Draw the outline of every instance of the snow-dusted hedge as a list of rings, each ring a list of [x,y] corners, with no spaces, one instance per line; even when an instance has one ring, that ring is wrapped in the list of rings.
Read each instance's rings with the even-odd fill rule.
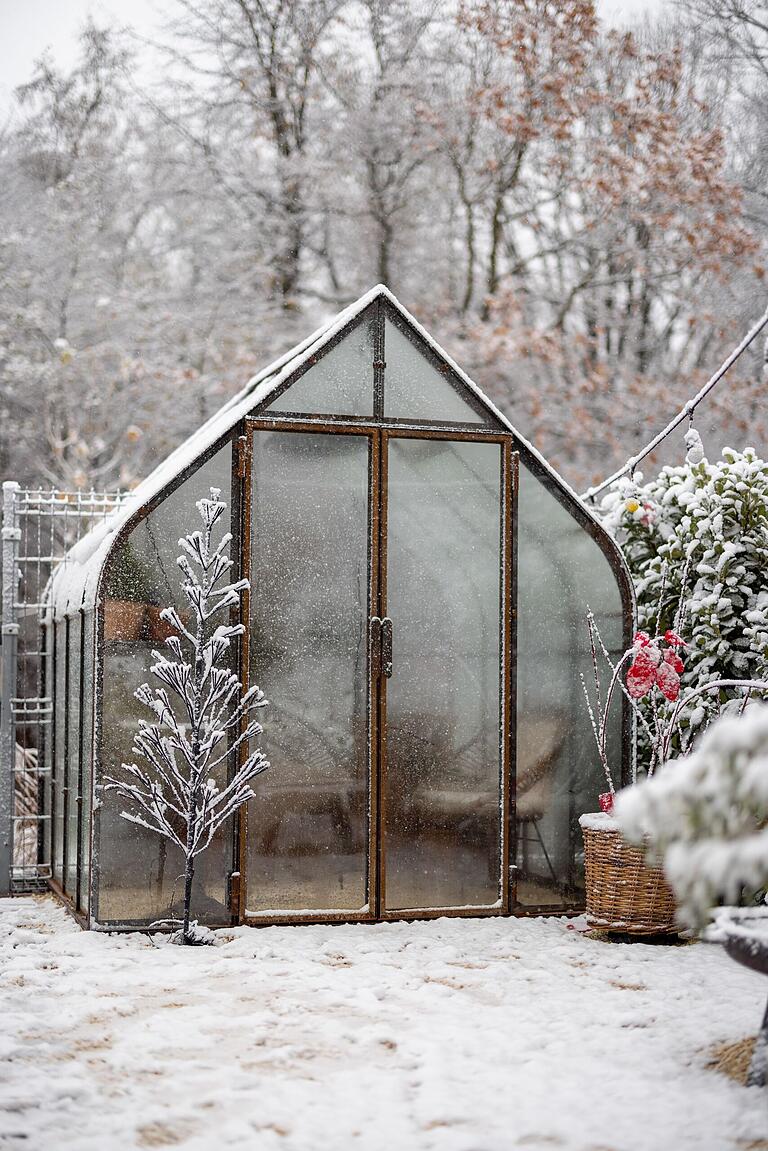
[[[752,704],[743,716],[725,716],[714,722],[690,756],[668,763],[659,774],[618,794],[613,813],[626,837],[639,842],[646,837],[663,862],[665,872],[678,900],[681,916],[694,926],[705,922],[710,909],[719,901],[737,903],[744,887],[754,890],[768,886],[768,705]]]
[[[635,582],[640,628],[654,634],[672,626],[681,595],[685,605],[682,632],[689,645],[685,654],[684,689],[720,679],[764,679],[768,670],[768,464],[749,447],[740,452],[724,447],[721,460],[712,464],[705,458],[698,434],[691,430],[686,438],[689,449],[684,465],[664,467],[656,478],[644,483],[641,475],[620,480],[602,502],[603,521],[625,552]],[[724,695],[709,702],[696,701],[682,717],[683,747],[725,700]],[[642,761],[644,750],[641,738],[639,752]]]

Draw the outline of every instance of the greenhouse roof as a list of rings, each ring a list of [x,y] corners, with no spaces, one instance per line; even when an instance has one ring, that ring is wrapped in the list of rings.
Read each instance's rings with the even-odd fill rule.
[[[96,526],[73,547],[55,573],[50,588],[50,610],[55,618],[95,605],[98,595],[101,572],[119,531],[132,517],[271,394],[295,371],[378,298],[386,298],[404,320],[456,374],[462,382],[553,478],[556,483],[596,523],[594,514],[542,456],[510,423],[466,374],[384,285],[380,283],[251,378],[244,387],[150,473],[107,518]]]

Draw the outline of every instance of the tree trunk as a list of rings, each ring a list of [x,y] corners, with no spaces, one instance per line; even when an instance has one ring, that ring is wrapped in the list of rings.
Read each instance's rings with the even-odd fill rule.
[[[461,314],[466,315],[470,308],[474,294],[475,284],[475,229],[474,206],[469,200],[465,200],[466,223],[465,240],[466,257],[465,288],[461,308]]]
[[[278,287],[283,308],[292,310],[296,305],[296,295],[299,285],[301,260],[304,238],[304,228],[302,190],[299,180],[290,180],[284,184],[283,199],[283,207],[285,215],[285,236],[278,258]]]
[[[499,280],[499,272],[498,263],[503,233],[502,220],[504,202],[503,195],[499,190],[495,198],[491,226],[491,241],[486,289],[487,293],[481,312],[481,319],[488,320],[490,313],[490,301],[497,291]]]
[[[378,282],[388,286],[390,282],[391,265],[390,256],[392,241],[392,230],[390,221],[383,216],[379,222],[379,236],[377,262],[377,272]]]
[[[184,898],[182,932],[182,944],[192,944],[189,934],[191,907],[192,884],[194,873],[194,859],[193,850],[195,839],[195,821],[198,805],[201,769],[200,706],[202,687],[205,671],[202,654],[205,632],[202,614],[197,621],[195,645],[195,664],[193,688],[193,699],[190,747],[194,766],[190,779],[190,789],[187,819]],[[210,529],[207,529],[206,546],[210,544]],[[209,591],[208,577],[206,572],[205,590]]]
[[[185,868],[184,900],[183,909],[182,938],[182,943],[187,944],[191,943],[189,932],[191,913],[191,903],[192,887],[194,872],[194,857],[188,853]],[[189,846],[189,836],[188,834],[188,848]]]

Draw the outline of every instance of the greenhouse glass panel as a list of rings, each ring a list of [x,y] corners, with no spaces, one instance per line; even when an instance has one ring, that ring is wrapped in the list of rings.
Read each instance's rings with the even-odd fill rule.
[[[255,782],[256,797],[248,811],[248,914],[261,914],[270,910],[360,910],[367,904],[368,789],[367,644],[369,545],[369,441],[367,436],[255,431],[253,441],[251,600],[251,682],[260,686],[271,703],[260,717],[265,729],[261,745],[273,767]]]
[[[80,882],[78,892],[78,905],[83,912],[88,910],[90,875],[90,825],[92,805],[93,723],[94,693],[94,617],[92,612],[82,618],[83,652],[82,715],[81,744],[82,765],[81,774],[81,805],[82,811],[79,853]]]
[[[586,616],[591,606],[607,648],[617,654],[623,649],[624,609],[616,574],[598,543],[530,469],[521,465],[518,504],[518,644],[517,689],[518,713],[516,788],[518,902],[533,906],[565,906],[574,902],[583,886],[582,841],[577,819],[582,812],[597,810],[597,795],[606,790],[579,677],[592,675]],[[622,712],[620,701],[611,714],[608,750],[620,778],[622,749],[621,730]]]
[[[373,388],[374,330],[372,321],[366,318],[349,331],[342,340],[327,351],[286,390],[267,406],[270,410],[292,413],[373,416]]]
[[[440,371],[388,317],[385,322],[384,416],[391,419],[406,420],[412,419],[445,422],[479,424],[490,422],[463,398],[449,381],[447,374]]]
[[[80,636],[81,620],[79,615],[74,615],[69,619],[68,636],[69,658],[69,692],[67,714],[67,767],[66,771],[67,803],[66,863],[63,887],[68,895],[76,898],[79,837],[78,830],[80,803],[80,685],[81,663]]]
[[[46,820],[55,891],[63,884],[93,924],[117,930],[179,920],[183,907],[183,850],[121,815],[131,803],[103,786],[134,757],[134,737],[151,712],[134,695],[144,682],[157,686],[150,668],[173,628],[160,617],[168,605],[192,622],[179,568],[180,537],[201,530],[197,501],[219,487],[231,511],[233,578],[248,577],[251,589],[228,614],[247,628],[223,657],[228,668],[264,692],[263,733],[251,740],[250,752],[263,751],[271,766],[251,782],[254,794],[195,861],[192,916],[211,926],[334,919],[353,921],[574,910],[585,904],[580,814],[595,810],[604,785],[579,678],[591,670],[586,614],[591,607],[610,652],[619,653],[632,628],[631,582],[620,550],[571,491],[380,285],[282,358],[283,368],[253,375],[244,388],[67,554],[67,565],[51,582],[45,685],[53,700],[53,719],[44,736]],[[630,763],[629,709],[616,694],[607,747],[618,780]],[[234,773],[233,745],[212,771],[220,788]],[[260,401],[283,369],[296,384]],[[87,604],[87,614],[72,616],[74,602]]]
[[[55,626],[55,680],[56,704],[53,715],[54,735],[53,821],[52,875],[55,881],[62,886],[64,874],[63,857],[65,816],[66,748],[67,685],[67,669],[66,620],[62,619]]]
[[[209,494],[211,486],[219,487],[230,503],[232,449],[228,443],[137,523],[116,554],[109,573],[104,603],[104,655],[101,772],[110,775],[119,774],[120,763],[134,760],[132,746],[139,719],[149,719],[147,708],[135,699],[134,692],[143,682],[151,682],[152,649],[162,648],[171,628],[159,615],[164,606],[174,605],[183,619],[188,618],[189,606],[181,590],[181,576],[176,562],[181,534],[198,528],[200,520],[194,503]],[[181,912],[183,859],[179,850],[165,839],[120,817],[126,802],[108,791],[98,812],[98,920],[141,923]],[[227,877],[231,871],[232,827],[224,826],[209,849],[196,862],[193,913],[201,922],[227,922],[229,914],[226,902]],[[217,782],[222,783],[226,768],[222,764]]]
[[[388,469],[387,612],[393,622],[393,671],[387,685],[387,762],[384,791],[386,820],[385,843],[386,909],[493,906],[500,898],[502,684],[500,663],[501,615],[501,444],[389,438]]]
[[[50,862],[52,858],[53,844],[53,826],[50,817],[52,809],[54,767],[54,731],[55,719],[50,724],[41,724],[42,758],[44,773],[42,784],[42,797],[41,814],[44,818],[42,825],[42,836],[43,842],[42,859]],[[47,699],[58,702],[55,684],[54,635],[54,624],[47,620],[42,630],[43,645],[45,654],[43,663],[44,675],[44,694]]]

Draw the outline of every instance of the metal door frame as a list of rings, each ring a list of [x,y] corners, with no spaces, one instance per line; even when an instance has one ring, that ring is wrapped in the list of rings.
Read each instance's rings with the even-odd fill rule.
[[[518,458],[513,435],[481,428],[437,428],[414,424],[383,424],[379,419],[341,421],[335,420],[263,416],[245,418],[245,434],[240,437],[240,567],[241,575],[251,581],[253,452],[254,438],[259,431],[271,431],[364,436],[369,439],[368,483],[368,578],[367,709],[369,809],[368,848],[368,903],[366,908],[351,912],[318,911],[305,915],[272,913],[247,915],[247,805],[241,810],[237,839],[236,875],[238,883],[232,899],[239,923],[252,925],[387,921],[444,917],[475,917],[509,914],[513,900],[510,888],[511,841],[514,835],[511,813],[511,784],[514,764],[516,615],[515,576],[516,517]],[[383,807],[386,772],[386,676],[373,673],[370,619],[386,617],[387,504],[387,467],[388,442],[392,437],[499,443],[501,448],[500,554],[500,675],[501,697],[500,754],[500,899],[498,905],[466,908],[412,908],[394,911],[384,911],[385,828]],[[242,621],[245,627],[240,654],[241,683],[250,687],[250,592],[242,598]],[[247,747],[241,747],[241,757],[247,755]]]
[[[378,596],[376,581],[378,569],[380,441],[375,426],[356,423],[341,425],[315,420],[258,419],[246,418],[246,442],[243,471],[244,489],[241,504],[241,574],[250,581],[251,574],[253,455],[254,435],[260,431],[271,431],[364,436],[369,440],[368,471],[368,620],[373,615]],[[367,683],[366,706],[368,760],[369,816],[367,872],[368,905],[362,909],[339,912],[317,910],[309,915],[289,914],[247,915],[247,846],[248,804],[241,809],[238,840],[239,902],[239,922],[250,925],[285,924],[321,922],[368,922],[376,919],[378,888],[376,839],[378,824],[375,751],[377,744],[377,711],[374,698],[374,681],[371,675],[371,654],[369,641],[367,652]],[[250,629],[250,592],[242,599],[242,618],[245,628],[241,650],[241,683],[250,687],[249,647]],[[242,745],[241,756],[247,755],[247,747]]]
[[[511,793],[510,783],[514,758],[514,712],[513,701],[514,673],[514,607],[512,600],[514,557],[513,553],[518,454],[514,450],[513,435],[501,433],[437,430],[411,427],[395,428],[389,426],[381,429],[382,444],[381,457],[382,477],[380,486],[382,531],[379,582],[380,595],[379,614],[383,619],[387,614],[388,463],[389,439],[410,438],[470,442],[500,443],[500,595],[501,615],[499,620],[500,650],[499,685],[500,689],[501,719],[499,735],[500,765],[499,791],[500,797],[500,842],[499,903],[493,906],[483,905],[468,907],[419,907],[389,910],[385,909],[386,887],[386,790],[387,770],[386,677],[380,676],[378,682],[379,714],[379,751],[378,774],[379,801],[378,872],[380,885],[377,902],[377,919],[384,921],[437,918],[441,916],[474,918],[509,914],[511,903],[510,883]]]

